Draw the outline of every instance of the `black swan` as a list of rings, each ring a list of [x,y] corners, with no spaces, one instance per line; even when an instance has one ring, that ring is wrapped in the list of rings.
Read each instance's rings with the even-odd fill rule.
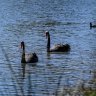
[[[92,25],[91,21],[90,24],[90,28],[95,27],[96,29],[96,25]]]
[[[61,44],[57,44],[52,48],[50,50],[50,36],[49,32],[46,32],[46,38],[48,39],[47,46],[47,52],[68,52],[70,49],[70,45],[68,44],[63,44],[65,45]]]
[[[25,54],[25,45],[23,41],[21,42],[22,54],[21,63],[33,63],[38,62],[38,58],[36,54],[37,53]]]

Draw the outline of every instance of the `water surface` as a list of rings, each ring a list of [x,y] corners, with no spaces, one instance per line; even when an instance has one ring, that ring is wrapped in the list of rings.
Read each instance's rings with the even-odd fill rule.
[[[94,78],[96,81],[96,75],[95,77],[96,71],[96,51],[95,53],[96,47],[96,29],[90,29],[89,24],[91,22],[95,22],[96,20],[96,1],[94,0],[37,0],[4,0],[6,1],[0,0],[0,36],[0,91],[0,95],[5,96],[61,96],[66,96],[70,93],[74,95],[75,94],[77,94],[79,89],[82,84],[86,87],[91,87],[92,89],[96,89]],[[45,36],[45,32],[46,30],[50,32],[51,38],[51,45],[58,43],[66,43],[70,44],[71,48],[70,52],[61,54],[47,54],[46,49],[47,40],[46,40]],[[21,64],[21,54],[20,43],[21,41],[25,41],[26,47],[26,52],[31,53],[29,52],[34,52],[38,53],[39,61],[36,66],[32,66],[32,64]],[[73,95],[68,95],[71,96]]]

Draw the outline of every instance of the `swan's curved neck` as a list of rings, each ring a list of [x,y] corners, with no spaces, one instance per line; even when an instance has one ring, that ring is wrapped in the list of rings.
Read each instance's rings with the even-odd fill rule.
[[[48,34],[47,39],[48,37],[47,46],[47,52],[50,52],[50,34]]]
[[[92,23],[90,23],[90,27],[92,27]]]
[[[23,49],[22,52],[22,56],[21,63],[26,63],[25,56],[25,45],[23,45],[22,48]]]

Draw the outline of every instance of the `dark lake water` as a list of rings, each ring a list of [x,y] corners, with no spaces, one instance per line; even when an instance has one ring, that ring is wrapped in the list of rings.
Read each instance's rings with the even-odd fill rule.
[[[83,96],[82,92],[80,92],[80,89],[82,85],[85,87],[91,87],[92,89],[96,89],[96,29],[94,28],[90,29],[89,23],[91,22],[95,22],[96,20],[96,0],[0,0],[0,96]],[[57,43],[66,43],[70,44],[71,48],[70,52],[66,53],[58,54],[47,54],[46,49],[47,41],[45,35],[45,31],[49,31],[51,35],[51,45],[53,45]],[[25,41],[26,47],[26,52],[30,53],[31,52],[36,52],[39,58],[39,62],[35,65],[37,66],[32,66],[32,64],[21,64],[21,54],[20,43],[21,41]],[[77,95],[77,94],[81,94],[82,95]]]

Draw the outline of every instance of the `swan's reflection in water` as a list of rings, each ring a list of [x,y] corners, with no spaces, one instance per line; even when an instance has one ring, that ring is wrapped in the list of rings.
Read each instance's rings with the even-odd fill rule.
[[[26,95],[26,96],[32,96],[32,92],[33,92],[32,90],[33,90],[33,88],[32,85],[34,85],[34,77],[36,74],[34,74],[35,71],[36,71],[36,68],[37,66],[36,66],[37,64],[36,63],[27,63],[27,64],[26,63],[21,63],[21,75],[18,80],[20,85],[19,85],[20,91],[22,92],[20,94],[22,94],[24,96]],[[33,72],[33,73],[32,72]],[[32,82],[33,82],[33,83]],[[34,94],[35,94],[35,93]]]
[[[26,77],[25,76],[25,73],[26,63],[21,63],[22,74],[22,78]]]
[[[30,67],[36,67],[38,65],[35,63],[21,63],[22,75],[23,80],[25,78],[26,70],[26,66],[28,65]],[[30,74],[30,73],[29,72],[29,74]]]

